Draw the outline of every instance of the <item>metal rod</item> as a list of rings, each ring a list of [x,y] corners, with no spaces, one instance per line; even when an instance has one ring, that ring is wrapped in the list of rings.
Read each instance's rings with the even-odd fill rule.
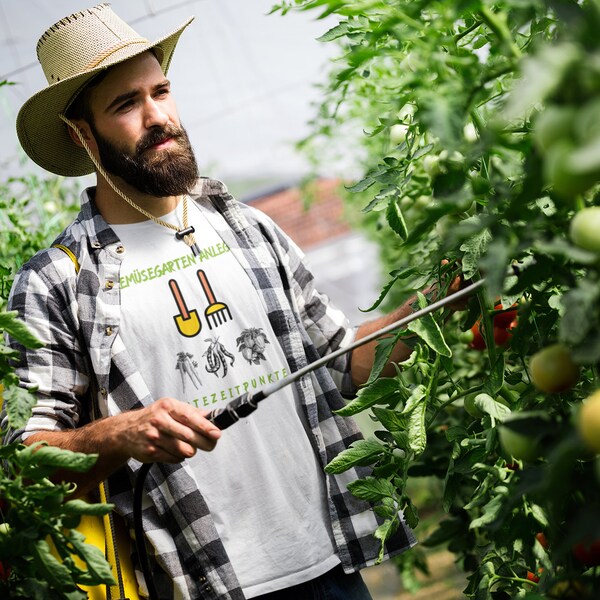
[[[406,316],[346,346],[320,358],[282,380],[266,386],[254,394],[246,393],[232,400],[224,408],[212,410],[206,417],[221,429],[227,428],[256,410],[258,402],[297,380],[307,374],[325,365],[332,360],[357,348],[429,314],[456,302],[461,299],[472,294],[484,284],[485,279],[481,279],[460,290]],[[149,592],[149,600],[155,600],[157,597],[143,533],[141,503],[145,479],[153,463],[144,463],[138,473],[134,493],[134,503],[133,507],[136,543],[139,558]]]

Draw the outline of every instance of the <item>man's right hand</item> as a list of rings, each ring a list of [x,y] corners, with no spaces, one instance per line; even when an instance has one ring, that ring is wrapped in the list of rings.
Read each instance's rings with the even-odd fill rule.
[[[124,413],[115,417],[117,430],[111,433],[110,438],[115,437],[126,458],[132,457],[142,462],[157,462],[176,463],[195,455],[197,450],[212,451],[221,435],[221,431],[215,425],[205,418],[208,412],[193,407],[188,404],[169,397],[163,397],[145,408]]]
[[[76,496],[84,496],[131,458],[144,462],[154,462],[177,463],[193,456],[197,450],[212,451],[221,435],[221,431],[205,417],[209,412],[195,408],[184,402],[164,396],[147,407],[96,420],[80,428],[60,431],[42,431],[32,434],[25,440],[26,444],[40,442],[77,452],[98,454],[98,461],[88,473],[79,473],[63,470],[52,479],[75,482],[78,487]]]

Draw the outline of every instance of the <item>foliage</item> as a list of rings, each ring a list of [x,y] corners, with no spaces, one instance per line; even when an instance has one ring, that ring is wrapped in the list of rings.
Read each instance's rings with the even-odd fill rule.
[[[114,583],[110,568],[101,550],[87,543],[76,529],[83,515],[102,515],[111,511],[112,504],[90,504],[82,500],[69,498],[74,490],[73,484],[52,482],[49,478],[64,469],[80,472],[88,471],[96,461],[97,455],[85,455],[40,444],[26,446],[17,442],[0,447],[0,458],[5,468],[0,470],[0,598],[44,600],[49,599],[84,600],[88,595],[77,586]],[[0,405],[4,409],[8,426],[14,430],[24,426],[36,401],[33,391],[21,388],[11,363],[18,354],[5,345],[2,334],[6,333],[27,347],[39,347],[39,342],[13,312],[6,312],[5,307],[12,280],[20,266],[42,247],[46,247],[72,217],[78,205],[75,188],[58,177],[46,178],[28,174],[0,183],[0,338]],[[1,438],[7,431],[0,431]]]
[[[461,314],[441,314],[431,322],[398,333],[413,350],[394,377],[378,378],[393,343],[382,341],[370,381],[341,414],[371,409],[380,427],[373,438],[359,442],[328,465],[336,473],[354,464],[373,464],[373,478],[351,484],[352,493],[378,502],[377,510],[387,521],[374,534],[383,541],[398,525],[397,508],[414,528],[420,515],[405,491],[410,479],[433,476],[443,482],[442,504],[447,516],[423,544],[448,546],[469,576],[465,596],[483,600],[493,598],[598,597],[600,586],[597,567],[578,561],[571,548],[600,538],[600,460],[583,444],[576,427],[581,402],[598,387],[597,366],[600,359],[600,264],[592,231],[568,235],[573,215],[599,203],[597,184],[600,180],[600,3],[596,0],[454,0],[296,0],[279,4],[274,11],[305,10],[340,19],[320,40],[339,44],[342,56],[334,62],[311,137],[303,145],[312,151],[339,141],[351,153],[346,134],[352,129],[365,132],[355,156],[365,164],[365,175],[348,188],[352,202],[360,203],[371,231],[379,240],[391,276],[373,307],[396,304],[433,280],[443,287],[458,273],[468,280],[485,277],[485,287]],[[532,354],[558,342],[579,367],[579,381],[567,391],[543,392],[534,386],[527,367]],[[507,309],[518,308],[518,316],[498,341],[495,320]],[[470,345],[464,335],[476,324],[484,339],[478,350]],[[545,548],[535,539],[543,531],[549,543]],[[538,583],[526,577],[543,569]],[[557,372],[569,367],[556,362]]]

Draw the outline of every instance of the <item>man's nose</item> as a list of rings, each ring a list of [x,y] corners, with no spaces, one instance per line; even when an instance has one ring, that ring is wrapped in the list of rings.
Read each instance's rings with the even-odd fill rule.
[[[164,127],[168,122],[169,118],[166,112],[154,99],[150,99],[146,102],[145,109],[145,126],[149,129],[158,126]]]

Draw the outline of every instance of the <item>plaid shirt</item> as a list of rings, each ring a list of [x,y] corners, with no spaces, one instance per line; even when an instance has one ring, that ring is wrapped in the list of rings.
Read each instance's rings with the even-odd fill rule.
[[[148,406],[153,400],[120,337],[119,272],[125,248],[98,212],[87,189],[82,195],[82,209],[77,219],[54,242],[69,247],[79,259],[80,271],[77,275],[69,258],[57,247],[40,252],[20,270],[11,292],[10,305],[46,345],[38,350],[27,350],[12,340],[12,346],[22,353],[16,369],[23,386],[37,386],[38,403],[24,430],[9,432],[10,441],[41,430],[70,430],[88,421],[94,394],[100,407],[106,407],[109,396],[122,411]],[[217,230],[264,300],[270,321],[293,372],[325,354],[350,344],[355,336],[343,315],[314,289],[313,277],[303,264],[301,252],[268,217],[252,208],[236,202],[220,181],[201,178],[192,197],[208,215],[219,212],[228,226]],[[148,497],[143,510],[144,526],[160,549],[154,558],[157,564],[156,586],[162,597],[242,600],[244,596],[202,496],[194,482],[193,476],[185,461],[177,465],[157,464],[150,470],[146,484]],[[345,405],[340,391],[352,394],[348,353],[295,383],[312,435],[312,442],[323,466],[361,436],[353,421],[336,416],[333,411]],[[335,476],[325,475],[334,542],[346,573],[373,564],[379,554],[379,543],[372,534],[380,522],[370,505],[352,496],[346,489],[347,483],[368,474],[362,467]],[[132,488],[140,463],[132,459],[110,479],[110,499],[132,527]],[[405,550],[415,544],[414,536],[404,522],[387,547],[387,557]]]

